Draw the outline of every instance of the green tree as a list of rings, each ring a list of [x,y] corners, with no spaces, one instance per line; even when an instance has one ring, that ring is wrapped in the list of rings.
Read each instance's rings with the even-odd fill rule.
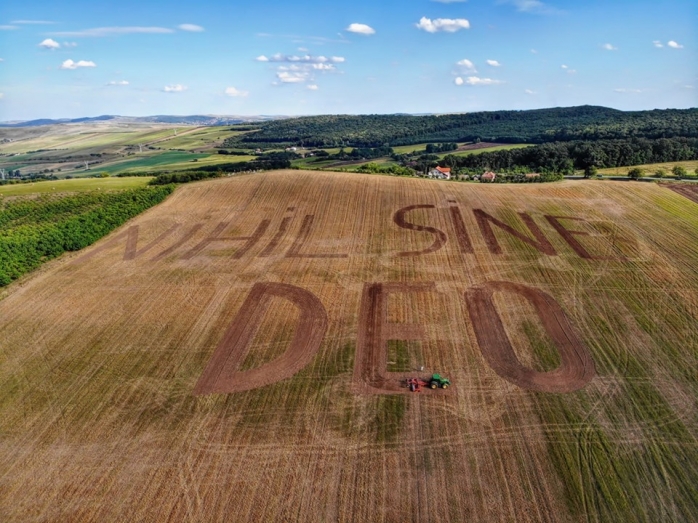
[[[588,166],[584,169],[584,178],[592,178],[596,177],[598,173],[598,169],[595,166],[592,165]]]
[[[681,179],[687,176],[687,171],[683,166],[677,165],[672,169],[672,172],[676,178]]]
[[[660,168],[655,172],[654,176],[658,178],[664,178],[666,175],[666,170],[662,168]]]
[[[644,170],[638,167],[634,168],[630,169],[628,173],[628,177],[634,180],[638,180],[644,176]]]

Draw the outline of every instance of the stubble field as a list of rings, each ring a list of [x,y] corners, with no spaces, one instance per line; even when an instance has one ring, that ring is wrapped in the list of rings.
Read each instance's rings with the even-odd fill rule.
[[[50,263],[39,273],[11,286],[0,307],[0,521],[681,521],[698,517],[698,204],[660,185],[588,181],[521,185],[475,185],[350,174],[288,171],[235,177],[184,186],[157,208],[151,209],[90,248]],[[403,378],[433,372],[448,376],[454,385],[447,390],[408,393]]]

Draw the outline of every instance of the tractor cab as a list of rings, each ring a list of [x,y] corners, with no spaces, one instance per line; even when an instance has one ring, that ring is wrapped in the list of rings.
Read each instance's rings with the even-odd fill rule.
[[[429,382],[430,389],[436,389],[440,387],[441,388],[445,389],[449,387],[451,383],[449,379],[443,377],[439,374],[433,374]]]

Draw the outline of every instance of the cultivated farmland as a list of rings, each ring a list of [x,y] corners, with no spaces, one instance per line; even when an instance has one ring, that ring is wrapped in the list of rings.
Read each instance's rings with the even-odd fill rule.
[[[560,521],[688,521],[698,519],[698,203],[658,185],[591,181],[522,185],[476,185],[351,174],[287,171],[233,177],[188,185],[88,249],[48,263],[39,273],[12,285],[0,305],[0,518],[4,521]],[[450,389],[408,393],[403,378],[440,372],[454,383]]]

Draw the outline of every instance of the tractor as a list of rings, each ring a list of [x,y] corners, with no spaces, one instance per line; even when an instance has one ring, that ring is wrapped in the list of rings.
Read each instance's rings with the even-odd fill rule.
[[[433,374],[429,382],[429,387],[432,389],[436,389],[440,387],[447,390],[451,383],[449,379],[443,377],[439,374]]]
[[[444,389],[448,388],[451,385],[450,380],[441,376],[438,374],[433,374],[428,381],[423,380],[420,378],[407,378],[407,385],[411,392],[421,392],[422,388],[427,386],[432,389],[436,389],[440,387]]]

